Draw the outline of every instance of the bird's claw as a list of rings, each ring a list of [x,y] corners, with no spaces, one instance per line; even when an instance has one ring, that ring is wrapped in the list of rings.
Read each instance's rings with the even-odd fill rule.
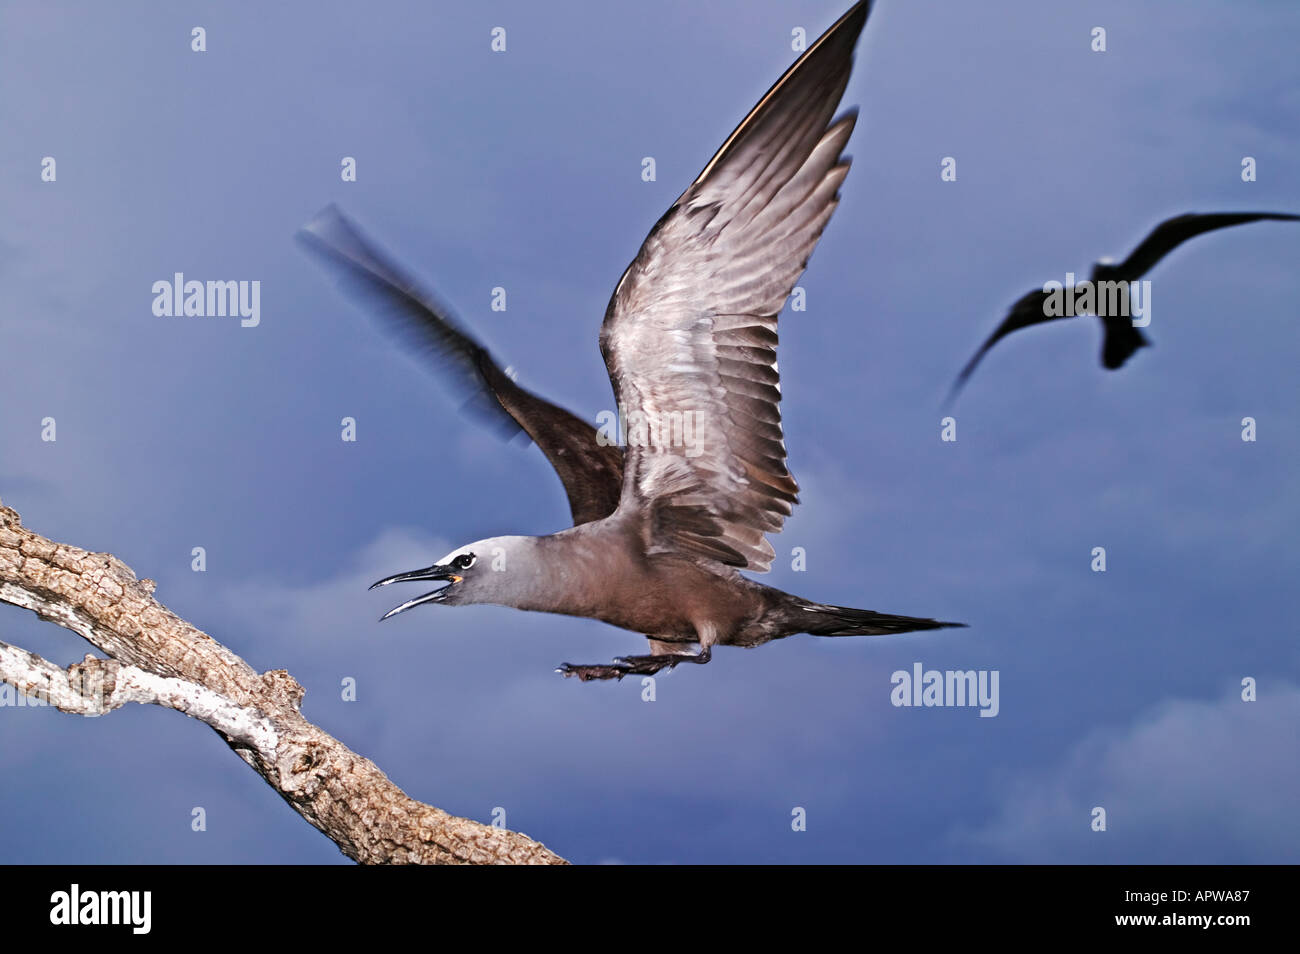
[[[700,653],[688,654],[679,654],[669,653],[653,655],[617,657],[609,664],[578,665],[565,663],[555,670],[565,677],[576,676],[582,681],[590,681],[596,679],[614,679],[619,680],[629,675],[653,675],[664,669],[672,669],[681,662],[690,662],[698,664],[708,663],[711,654],[706,651]]]
[[[575,676],[584,682],[599,679],[615,679],[620,680],[631,672],[627,668],[618,666],[616,661],[614,665],[590,664],[576,664],[564,663],[557,667],[555,671],[567,678]]]

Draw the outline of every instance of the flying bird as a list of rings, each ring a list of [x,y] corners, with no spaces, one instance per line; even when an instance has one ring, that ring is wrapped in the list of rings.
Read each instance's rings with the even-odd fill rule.
[[[869,14],[865,0],[844,14],[769,90],[652,230],[614,289],[600,332],[600,345],[619,408],[631,425],[624,447],[601,439],[592,425],[518,385],[435,297],[402,272],[332,206],[305,227],[301,238],[340,270],[372,306],[454,382],[468,407],[505,433],[526,432],[554,467],[567,493],[574,526],[547,536],[498,536],[460,546],[428,566],[379,580],[374,587],[426,580],[448,584],[397,605],[384,619],[419,606],[488,603],[596,619],[647,636],[650,652],[600,665],[563,665],[556,671],[585,680],[652,674],[684,662],[707,663],[714,645],[752,647],[795,634],[838,636],[889,634],[964,625],[814,602],[752,581],[739,571],[767,572],[775,554],[765,535],[779,531],[796,501],[797,484],[786,467],[776,355],[777,317],[836,206],[850,160],[842,155],[857,114],[832,118],[850,76],[854,46]]]
[[[1180,245],[1197,235],[1223,228],[1264,220],[1289,221],[1300,220],[1300,215],[1263,212],[1187,214],[1168,219],[1158,225],[1123,262],[1115,264],[1103,259],[1094,265],[1089,279],[1094,289],[1102,283],[1110,282],[1127,284],[1139,280],[1162,259]],[[998,341],[1018,330],[1049,321],[1077,316],[1077,314],[1049,313],[1048,303],[1057,292],[1036,288],[1014,303],[1003,321],[980,347],[960,373],[951,390],[949,400],[955,397],[984,356]],[[1127,314],[1099,314],[1103,327],[1102,366],[1110,370],[1119,369],[1137,350],[1151,344]],[[1095,314],[1095,308],[1085,312]]]

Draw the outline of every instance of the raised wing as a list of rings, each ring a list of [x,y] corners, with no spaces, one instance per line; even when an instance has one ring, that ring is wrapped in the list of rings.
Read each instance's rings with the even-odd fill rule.
[[[462,407],[507,439],[522,430],[535,442],[556,471],[566,491],[575,525],[603,518],[616,509],[622,485],[623,455],[620,447],[599,443],[594,426],[517,385],[495,362],[488,351],[456,323],[449,308],[407,275],[331,204],[298,233],[304,245],[339,270],[358,301],[402,339],[408,353],[426,360],[464,401]]]
[[[863,1],[846,13],[781,77],[731,135],[703,171],[653,229],[614,292],[601,330],[601,347],[628,431],[621,508],[643,517],[649,551],[671,550],[757,571],[767,570],[775,553],[763,534],[780,530],[796,501],[797,485],[788,470],[779,409],[780,391],[776,360],[777,317],[833,211],[850,162],[841,155],[853,127],[855,114],[830,122],[850,76],[853,48],[869,13]]]
[[[1146,273],[1166,255],[1184,242],[1198,235],[1222,228],[1264,220],[1295,221],[1300,219],[1300,215],[1263,212],[1244,212],[1240,213],[1212,213],[1206,214],[1188,213],[1168,219],[1157,226],[1114,271],[1125,280],[1136,280]]]

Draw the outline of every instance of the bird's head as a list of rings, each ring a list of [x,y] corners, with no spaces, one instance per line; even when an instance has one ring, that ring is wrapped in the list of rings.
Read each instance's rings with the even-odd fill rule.
[[[1090,275],[1091,281],[1096,282],[1115,280],[1119,277],[1119,266],[1112,256],[1103,256],[1095,262]]]
[[[425,603],[460,605],[479,603],[509,603],[508,596],[511,589],[509,582],[512,565],[517,569],[524,556],[526,537],[495,537],[460,546],[427,567],[390,576],[373,584],[371,589],[396,583],[426,581],[445,581],[447,585],[402,603],[380,618],[385,619]]]

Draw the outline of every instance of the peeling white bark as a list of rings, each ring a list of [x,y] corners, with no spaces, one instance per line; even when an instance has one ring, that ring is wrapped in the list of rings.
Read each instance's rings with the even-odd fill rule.
[[[140,580],[117,558],[55,543],[22,527],[18,514],[0,504],[0,599],[78,633],[108,657],[89,656],[65,669],[24,649],[0,642],[0,680],[30,698],[45,701],[65,712],[97,717],[131,702],[169,707],[208,724],[303,817],[338,844],[343,853],[362,863],[565,864],[564,860],[525,835],[456,817],[408,797],[375,766],[305,719],[299,709],[304,689],[283,669],[258,674],[239,657],[153,599],[153,580]]]

